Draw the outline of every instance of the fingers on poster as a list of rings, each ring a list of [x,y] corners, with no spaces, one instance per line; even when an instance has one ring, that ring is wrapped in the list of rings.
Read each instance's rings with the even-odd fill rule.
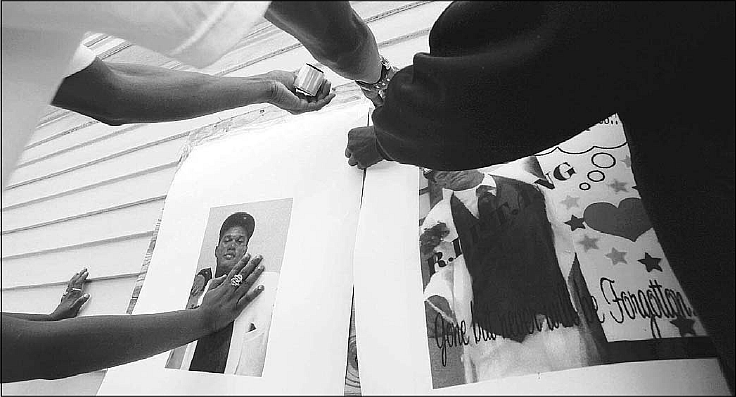
[[[241,313],[230,325],[218,331],[171,351],[165,367],[172,369],[261,377],[266,357],[272,314],[291,215],[292,199],[288,198],[211,208],[202,243],[197,268],[193,275],[193,284],[187,292],[186,309],[194,309],[199,306],[210,287],[213,279],[229,272],[247,252],[254,256],[262,254],[264,270],[249,290],[263,284],[264,289]],[[227,284],[220,287],[232,288]]]
[[[622,361],[661,358],[652,353],[651,344],[670,338],[703,337],[707,335],[672,271],[644,209],[631,169],[631,158],[619,119],[615,114],[569,140],[541,153],[500,166],[447,173],[424,173],[429,179],[420,176],[420,217],[419,240],[433,389],[519,375],[561,370]]]

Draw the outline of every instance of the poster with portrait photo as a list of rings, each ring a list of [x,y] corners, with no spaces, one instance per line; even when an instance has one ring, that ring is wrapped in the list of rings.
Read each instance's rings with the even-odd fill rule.
[[[257,281],[266,288],[235,322],[223,373],[205,371],[181,369],[187,362],[186,353],[174,359],[170,351],[110,369],[97,394],[195,394],[255,394],[343,394],[345,386],[353,276],[352,261],[356,226],[360,209],[363,172],[347,165],[344,154],[347,138],[345,131],[367,124],[370,101],[337,105],[315,112],[231,128],[227,136],[195,146],[177,172],[168,193],[150,265],[133,314],[142,314],[184,310],[192,292],[193,281],[202,270],[200,285],[206,283],[207,271],[216,273],[216,251],[222,225],[230,215],[243,212],[252,216],[256,224],[246,252],[262,255],[266,272]],[[260,353],[252,355],[248,344],[258,344]],[[250,373],[238,372],[249,359]],[[247,336],[258,336],[259,341],[248,340]],[[271,322],[262,326],[258,319]]]
[[[624,134],[614,115],[574,139],[550,150],[489,169],[454,171],[423,170],[430,210],[421,218],[419,239],[429,348],[434,388],[618,362],[715,356],[714,349],[666,259],[635,189]]]
[[[405,393],[502,393],[597,392],[632,393],[634,384],[680,393],[684,390],[727,390],[719,369],[714,347],[668,263],[636,191],[624,132],[615,114],[573,138],[543,152],[508,163],[472,170],[444,171],[389,165],[368,170],[358,245],[371,247],[356,253],[356,321],[361,359],[361,387],[373,394],[404,387]],[[707,375],[717,382],[687,383],[675,376],[651,377],[674,363],[691,367],[682,373]],[[372,271],[375,248],[380,246],[392,279],[381,277],[383,295],[370,294],[370,285],[379,281]],[[362,231],[395,218],[400,227],[387,237]],[[404,323],[376,337],[379,318]],[[613,366],[625,374],[612,388],[598,389],[593,385],[607,385]],[[392,351],[391,357],[404,355],[416,364],[407,366],[382,358],[381,351]],[[365,204],[385,199],[383,212]],[[413,226],[402,214],[418,214]],[[405,248],[411,233],[417,249]],[[378,189],[392,189],[393,201]],[[399,186],[413,186],[414,194]],[[393,293],[402,286],[407,292]]]
[[[264,258],[260,264],[265,268],[252,288],[263,285],[264,289],[254,301],[249,304],[230,326],[184,346],[172,350],[166,364],[166,368],[261,377],[265,360],[274,301],[278,290],[278,281],[291,213],[292,199],[280,199],[212,208],[211,207],[196,271],[186,304],[186,309],[193,309],[199,306],[213,279],[228,273],[247,252],[254,257],[259,254]]]

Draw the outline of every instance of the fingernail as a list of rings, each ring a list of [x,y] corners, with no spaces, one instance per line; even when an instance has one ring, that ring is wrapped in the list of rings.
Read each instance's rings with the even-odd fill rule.
[[[260,291],[264,290],[264,286],[263,285],[259,285],[257,288],[258,291]]]
[[[264,266],[263,265],[259,265],[257,268],[258,271],[262,271],[264,270]]]

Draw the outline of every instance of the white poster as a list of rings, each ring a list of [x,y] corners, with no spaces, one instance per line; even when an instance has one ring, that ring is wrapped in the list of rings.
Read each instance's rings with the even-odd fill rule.
[[[98,394],[342,394],[344,390],[353,280],[352,260],[356,227],[360,206],[363,171],[347,166],[344,154],[348,130],[368,122],[368,102],[364,101],[288,118],[276,125],[234,133],[229,137],[195,147],[177,173],[168,194],[152,259],[134,314],[180,310],[197,306],[213,277],[244,252],[263,255],[264,272],[257,282],[266,288],[240,315],[221,339],[203,338],[186,346],[136,362],[109,369]]]
[[[712,344],[668,264],[636,191],[623,129],[614,115],[566,142],[541,153],[498,166],[462,171],[440,171],[387,163],[368,169],[356,244],[355,273],[356,330],[363,393],[441,393],[520,394],[533,393],[639,394],[651,391],[658,394],[728,394]]]

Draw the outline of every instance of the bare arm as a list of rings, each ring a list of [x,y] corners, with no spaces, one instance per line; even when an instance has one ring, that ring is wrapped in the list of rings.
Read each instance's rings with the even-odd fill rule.
[[[221,77],[195,72],[181,71],[146,65],[103,62],[97,57],[88,67],[64,79],[53,100],[53,105],[83,114],[110,125],[172,121],[192,118],[257,103],[271,103],[283,109],[296,113],[317,110],[329,103],[334,96],[327,81],[315,99],[305,99],[294,94],[293,84],[295,73],[280,70],[249,77]]]
[[[22,313],[2,312],[3,317],[3,321],[5,321],[6,316],[9,317],[30,321],[54,321],[50,315],[51,314],[40,314],[26,313]]]
[[[2,382],[40,378],[45,379],[56,379],[118,365],[151,356],[166,351],[204,336],[210,331],[200,309],[148,315],[90,316],[52,322],[38,321],[29,321],[2,314],[2,361],[13,365],[3,365]]]
[[[264,17],[276,26],[298,39],[315,59],[345,78],[372,83],[380,79],[381,67],[380,58],[376,41],[372,31],[351,7],[348,1],[272,1]]]
[[[56,379],[119,365],[152,356],[190,342],[226,326],[262,291],[262,287],[248,291],[261,273],[260,256],[250,261],[250,255],[246,255],[228,275],[213,280],[213,287],[208,291],[200,308],[163,313],[139,315],[112,315],[81,317],[56,321],[29,321],[2,314],[2,383],[32,379]],[[238,271],[246,280],[239,286],[233,286],[228,282]]]

